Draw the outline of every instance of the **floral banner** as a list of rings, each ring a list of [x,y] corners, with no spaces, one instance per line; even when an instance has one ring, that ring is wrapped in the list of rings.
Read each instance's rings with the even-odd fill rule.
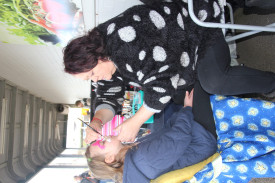
[[[84,26],[82,8],[81,0],[0,0],[0,41],[4,43],[46,45],[64,45],[73,37],[83,34],[84,30]]]

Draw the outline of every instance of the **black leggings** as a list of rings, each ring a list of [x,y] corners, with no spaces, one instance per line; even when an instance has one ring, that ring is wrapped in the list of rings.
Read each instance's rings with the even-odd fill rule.
[[[230,61],[231,63],[229,48],[223,37],[221,32],[221,37],[217,40],[215,44],[207,49],[205,53],[204,57],[199,60],[198,71],[198,77],[199,81],[196,82],[194,87],[193,108],[194,119],[215,136],[217,136],[213,114],[210,104],[209,94],[234,95],[256,93],[267,93],[271,92],[275,90],[275,73],[262,71],[242,66],[230,66]]]
[[[230,66],[230,61],[231,63],[229,48],[221,33],[220,38],[216,40],[215,44],[207,49],[203,57],[199,59],[199,63],[197,71],[199,80],[202,87],[206,92],[213,94],[229,95],[233,95],[253,93],[267,93],[271,92],[275,90],[275,73],[263,71],[258,70],[242,66]],[[261,60],[258,61],[261,62]]]
[[[210,103],[210,95],[202,89],[202,88],[199,82],[196,82],[194,86],[193,103],[192,111],[194,116],[194,120],[196,121],[217,138],[215,123],[212,110]]]
[[[242,66],[230,66],[231,59],[230,56],[229,48],[223,37],[222,32],[220,38],[221,39],[217,39],[214,45],[208,48],[202,58],[199,58],[199,63],[197,72],[199,81],[196,82],[194,87],[193,108],[194,119],[210,132],[217,138],[215,124],[212,110],[210,105],[210,101],[209,94],[231,95],[235,95],[257,93],[267,93],[271,92],[275,90],[275,73],[263,71],[258,70]],[[178,104],[183,104],[185,92],[181,90],[177,91],[177,95],[173,96],[174,101]]]

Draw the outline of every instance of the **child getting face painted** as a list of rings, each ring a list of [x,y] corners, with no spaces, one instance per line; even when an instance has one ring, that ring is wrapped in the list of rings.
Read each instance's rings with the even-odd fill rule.
[[[170,113],[170,118],[167,120],[164,128],[154,132],[140,139],[136,143],[129,145],[122,144],[116,136],[109,137],[110,140],[97,141],[89,146],[86,151],[86,156],[88,161],[88,165],[94,177],[98,179],[111,179],[117,182],[146,183],[167,172],[189,166],[204,160],[216,152],[216,140],[214,136],[193,120],[192,108],[193,92],[187,94],[185,101],[185,107],[179,106],[178,111]]]
[[[115,177],[116,180],[122,181],[122,176],[123,166],[125,155],[128,149],[135,145],[134,144],[130,145],[124,145],[118,140],[117,136],[110,136],[102,140],[98,140],[90,145],[87,149],[85,154],[87,158],[88,162],[89,168],[94,170],[92,174],[97,176],[98,178],[103,179],[113,179]]]

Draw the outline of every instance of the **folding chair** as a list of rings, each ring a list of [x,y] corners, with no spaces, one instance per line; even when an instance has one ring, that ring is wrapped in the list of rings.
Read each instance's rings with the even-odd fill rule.
[[[245,37],[264,31],[271,32],[275,32],[275,23],[268,25],[264,26],[244,25],[234,24],[233,15],[233,11],[231,5],[228,3],[226,3],[226,0],[218,0],[220,7],[222,7],[223,9],[223,13],[224,11],[224,6],[226,6],[229,8],[230,16],[231,23],[229,24],[224,22],[224,16],[223,14],[223,19],[221,23],[206,22],[200,21],[194,13],[193,2],[193,0],[188,0],[188,11],[191,18],[195,23],[201,26],[205,27],[214,28],[231,29],[252,30],[248,32],[247,32],[237,35],[231,37],[225,40],[228,42],[232,41]]]

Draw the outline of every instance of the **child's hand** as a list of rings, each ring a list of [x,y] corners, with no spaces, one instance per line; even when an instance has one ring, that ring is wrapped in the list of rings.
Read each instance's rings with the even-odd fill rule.
[[[190,106],[191,107],[192,107],[193,101],[193,93],[194,89],[191,89],[193,90],[189,93],[187,90],[186,93],[184,101],[184,107]]]
[[[92,130],[91,128],[87,127],[86,130],[86,135],[85,142],[86,144],[90,144],[93,141],[98,140],[96,139],[100,138],[100,134],[97,133]],[[95,120],[91,122],[89,126],[90,126],[96,130],[101,133],[102,127],[102,125],[100,121]]]

